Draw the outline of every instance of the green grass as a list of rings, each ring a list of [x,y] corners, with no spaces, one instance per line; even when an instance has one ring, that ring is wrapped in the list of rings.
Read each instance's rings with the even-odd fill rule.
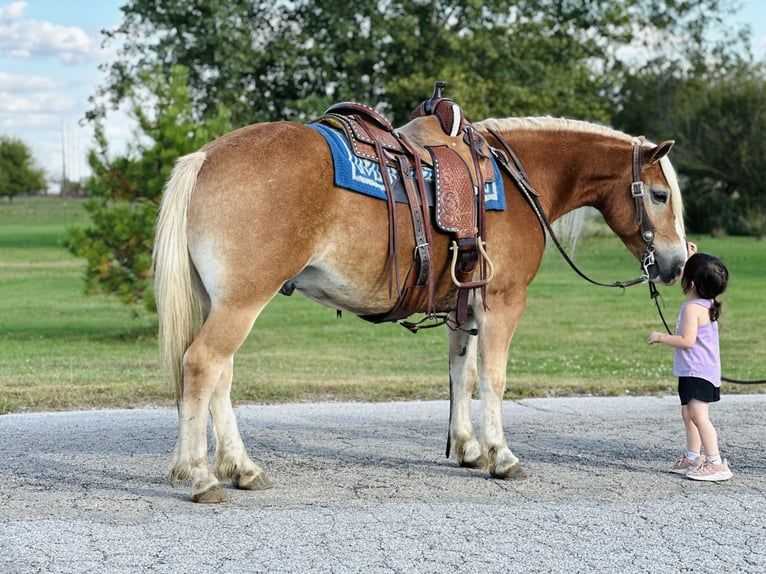
[[[11,203],[0,203],[0,412],[173,404],[173,391],[161,375],[157,359],[156,318],[130,309],[110,297],[83,294],[84,261],[73,258],[61,245],[69,223],[88,223],[80,200],[53,198],[17,198]],[[273,402],[316,400],[352,400],[443,399],[448,397],[446,336],[441,328],[413,335],[397,325],[372,325],[348,314],[337,320],[334,312],[298,296],[277,298],[268,306],[235,359],[234,401]],[[507,398],[583,394],[614,395],[674,392],[670,348],[646,345],[648,331],[662,327],[645,285],[622,291],[591,286],[575,275],[555,252],[549,252],[531,289],[527,310],[511,346]],[[702,249],[724,257],[733,276],[724,300],[721,341],[725,375],[735,378],[766,378],[766,323],[762,304],[766,277],[766,244],[747,238],[695,238]],[[576,251],[576,262],[595,278],[607,281],[633,278],[639,267],[614,237],[583,237]],[[662,288],[666,318],[673,325],[683,296],[679,287]],[[724,392],[760,392],[765,388],[727,385]]]

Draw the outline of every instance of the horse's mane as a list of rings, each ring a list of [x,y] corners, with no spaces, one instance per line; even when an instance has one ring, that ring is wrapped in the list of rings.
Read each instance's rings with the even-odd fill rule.
[[[561,131],[600,134],[633,142],[635,138],[617,130],[601,125],[584,121],[561,118],[556,118],[549,116],[542,117],[528,117],[490,118],[474,123],[477,128],[481,130],[493,129],[500,132],[524,129],[529,130]]]
[[[474,122],[474,126],[481,131],[492,129],[499,132],[518,130],[538,130],[575,132],[593,134],[599,134],[630,142],[635,141],[635,137],[606,126],[589,122],[564,118],[555,118],[550,116],[535,117],[489,118],[478,122]],[[555,222],[555,231],[560,235],[574,248],[584,228],[585,214],[588,208],[581,208],[567,214]],[[676,173],[670,161],[666,156],[660,159],[660,166],[671,190],[671,206],[683,233],[683,203]]]
[[[671,190],[671,205],[675,216],[681,228],[682,233],[685,237],[684,219],[683,214],[683,202],[676,172],[667,156],[665,156],[658,161]]]

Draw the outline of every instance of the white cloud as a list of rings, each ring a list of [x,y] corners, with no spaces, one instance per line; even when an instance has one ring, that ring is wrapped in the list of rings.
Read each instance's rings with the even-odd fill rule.
[[[0,110],[3,113],[57,113],[69,111],[75,107],[76,103],[74,99],[54,93],[35,93],[25,96],[21,96],[6,92],[0,92]]]
[[[46,22],[23,19],[27,4],[23,2],[16,2],[0,9],[0,54],[18,59],[38,59],[57,58],[65,64],[74,64],[97,60],[100,52],[98,42],[91,38],[82,28],[62,26]]]
[[[39,90],[51,90],[60,86],[61,84],[49,77],[37,76],[25,76],[11,75],[0,71],[0,92],[8,91],[17,92],[25,92]]]
[[[26,10],[28,4],[25,2],[18,1],[20,2],[14,2],[6,6],[0,8],[0,22],[6,22],[20,20],[23,16]]]
[[[89,107],[88,98],[98,78],[97,63],[107,61],[114,54],[100,48],[101,37],[95,31],[90,37],[81,24],[60,23],[58,10],[40,12],[32,15],[28,2],[0,0],[0,134],[19,138],[30,146],[36,161],[53,181],[61,177],[63,160],[67,177],[78,179],[90,173],[86,158],[88,150],[94,145],[92,125],[82,122]],[[123,114],[111,115],[106,123],[111,153],[122,154],[133,130],[130,119]],[[99,26],[107,27],[120,17],[116,10]],[[65,0],[55,0],[63,6],[69,3]],[[89,27],[97,28],[95,20]]]

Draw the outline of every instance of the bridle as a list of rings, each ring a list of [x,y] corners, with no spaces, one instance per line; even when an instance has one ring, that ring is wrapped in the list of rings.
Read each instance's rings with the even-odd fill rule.
[[[632,181],[630,185],[630,192],[636,207],[636,222],[645,245],[645,250],[641,260],[642,275],[634,279],[609,283],[600,282],[591,278],[578,268],[561,243],[543,209],[539,199],[539,195],[532,185],[518,158],[506,140],[495,130],[488,128],[488,132],[501,144],[502,151],[495,148],[490,148],[493,155],[503,171],[509,176],[532,209],[542,228],[549,236],[567,263],[580,277],[597,286],[624,288],[638,284],[649,282],[652,297],[656,299],[658,293],[650,278],[649,268],[656,264],[654,243],[655,233],[646,213],[644,202],[645,187],[641,177],[643,140],[640,138],[634,141],[632,155]]]
[[[633,142],[632,167],[632,181],[630,187],[631,196],[634,200],[636,217],[636,223],[639,228],[642,240],[645,242],[646,246],[641,264],[644,274],[642,278],[647,282],[649,279],[648,267],[656,264],[654,243],[655,233],[646,213],[644,201],[645,186],[641,177],[642,167],[642,154],[643,138],[639,138]]]

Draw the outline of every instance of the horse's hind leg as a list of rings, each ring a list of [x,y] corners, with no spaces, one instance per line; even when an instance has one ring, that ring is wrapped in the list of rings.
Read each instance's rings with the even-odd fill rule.
[[[448,330],[449,345],[450,411],[449,440],[459,464],[466,467],[476,468],[483,467],[485,462],[481,447],[474,434],[471,413],[471,401],[477,380],[477,337],[468,332],[477,326],[472,312],[460,330]]]
[[[231,368],[234,354],[247,336],[260,309],[228,308],[220,304],[211,310],[195,340],[184,355],[184,378],[183,393],[179,407],[179,435],[171,477],[176,482],[191,479],[192,484],[191,499],[196,502],[224,502],[228,497],[208,465],[207,454],[207,432],[208,410],[213,409],[213,415],[221,415],[227,411],[226,407],[221,406],[224,401],[216,392],[219,383],[224,387],[227,401],[231,380]],[[216,431],[219,443],[227,446],[220,452],[227,452],[228,445],[234,445],[230,450],[239,450],[239,455],[221,456],[228,460],[238,460],[240,468],[253,469],[243,461],[246,455],[232,414],[223,426],[224,431]],[[235,433],[238,439],[231,439]]]
[[[211,411],[216,441],[214,463],[214,469],[219,480],[231,479],[234,486],[242,489],[253,490],[267,489],[271,487],[271,483],[263,470],[252,461],[247,453],[238,428],[230,397],[233,373],[233,358],[228,363],[214,391],[211,401]]]

